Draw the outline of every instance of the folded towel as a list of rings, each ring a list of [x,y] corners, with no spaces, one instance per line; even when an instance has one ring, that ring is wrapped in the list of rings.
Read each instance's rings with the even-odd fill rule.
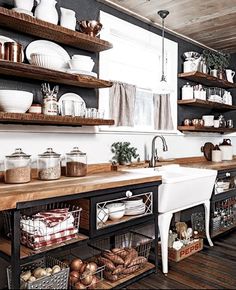
[[[39,218],[40,219],[27,219],[23,217],[22,217],[20,222],[21,228],[23,231],[33,235],[40,236],[45,236],[54,234],[67,229],[70,228],[74,228],[74,218],[73,216],[70,212],[67,219],[59,223],[52,227],[50,225],[48,228],[47,224]]]
[[[33,235],[23,231],[21,231],[21,243],[25,245],[27,244],[27,240],[28,241],[32,244],[38,243],[45,242],[57,239],[66,236],[78,233],[78,229],[73,228],[69,228],[67,229],[51,235],[42,236],[39,236]]]
[[[63,208],[65,209],[52,209],[54,210],[40,212],[32,216],[32,218],[36,220],[40,220],[44,222],[45,223],[47,227],[54,227],[64,221],[69,218],[69,209],[67,208]]]
[[[29,241],[27,241],[26,246],[34,250],[38,250],[42,248],[51,246],[62,243],[69,240],[73,239],[77,237],[77,234],[72,234],[62,237],[50,240],[51,241],[44,241],[37,243],[32,243]]]

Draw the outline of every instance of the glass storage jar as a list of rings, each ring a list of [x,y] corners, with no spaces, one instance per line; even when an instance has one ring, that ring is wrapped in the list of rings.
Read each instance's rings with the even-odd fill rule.
[[[38,155],[38,178],[41,180],[55,180],[60,178],[61,176],[61,165],[60,154],[54,152],[52,148],[47,148],[46,152],[43,153]]]
[[[72,151],[66,154],[66,176],[71,177],[81,177],[86,175],[87,173],[87,157],[86,153],[81,152],[78,147],[74,147]]]
[[[5,183],[14,184],[27,183],[31,181],[31,158],[30,160],[31,155],[28,155],[23,152],[21,148],[17,148],[13,154],[6,156],[5,157],[5,173],[4,175]]]

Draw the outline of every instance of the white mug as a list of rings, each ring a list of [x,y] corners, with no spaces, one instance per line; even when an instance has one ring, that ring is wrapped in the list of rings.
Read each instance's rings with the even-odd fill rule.
[[[202,116],[203,121],[204,119],[204,126],[207,127],[213,127],[214,125],[214,115],[204,115],[205,116]]]

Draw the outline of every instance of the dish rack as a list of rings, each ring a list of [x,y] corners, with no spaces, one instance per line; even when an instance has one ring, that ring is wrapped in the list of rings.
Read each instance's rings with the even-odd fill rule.
[[[76,237],[79,231],[80,217],[82,209],[78,206],[59,203],[60,204],[55,203],[47,206],[33,208],[22,213],[20,221],[21,233],[21,244],[27,247],[36,251],[42,248],[47,247],[64,242],[68,241]],[[12,211],[3,211],[4,223],[4,227],[5,235],[10,239],[12,231],[11,224],[11,219]],[[47,222],[43,221],[43,216],[37,217],[38,213],[52,212],[53,211],[57,217],[56,221],[52,220],[52,223],[48,225]]]
[[[69,269],[68,265],[52,257],[48,256],[36,260],[33,262],[22,265],[21,266],[21,272],[32,271],[37,268],[39,267],[46,268],[50,267],[51,268],[56,265],[60,266],[61,270],[60,272],[53,274],[50,276],[48,276],[40,278],[33,282],[26,282],[21,279],[21,289],[67,289],[68,285]],[[12,279],[12,275],[11,268],[10,265],[7,269],[8,289],[12,289],[12,285],[11,283]]]

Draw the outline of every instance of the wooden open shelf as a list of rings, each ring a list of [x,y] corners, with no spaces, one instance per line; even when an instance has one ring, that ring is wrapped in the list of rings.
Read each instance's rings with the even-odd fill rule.
[[[78,234],[76,238],[51,246],[45,247],[35,251],[22,245],[20,247],[20,258],[23,259],[27,258],[30,256],[39,254],[62,247],[63,246],[69,245],[87,240],[89,239],[89,237],[85,235],[81,234]],[[2,238],[0,241],[0,252],[4,253],[7,256],[11,257],[11,240],[5,239]]]
[[[82,75],[76,75],[58,71],[44,68],[28,64],[11,62],[9,61],[0,61],[0,75],[3,75],[23,78],[39,80],[69,85],[80,87],[91,88],[107,88],[112,86],[112,82],[98,79],[94,77]]]
[[[203,127],[187,126],[178,126],[178,130],[184,132],[201,132],[218,133],[222,133],[220,134],[228,133],[232,133],[236,132],[236,128],[216,128],[212,127],[208,128],[209,127]]]
[[[199,107],[211,109],[215,109],[219,111],[223,111],[236,110],[236,106],[234,105],[230,105],[214,102],[201,100],[199,99],[189,99],[187,100],[178,100],[178,105],[182,105],[195,107]]]
[[[8,28],[24,33],[35,36],[38,38],[42,38],[57,42],[63,44],[89,51],[98,52],[106,50],[112,48],[112,44],[106,41],[100,39],[96,37],[92,37],[85,34],[62,27],[58,25],[55,25],[45,21],[39,20],[33,17],[23,14],[1,7],[0,8],[0,26]]]
[[[198,83],[200,83],[204,85],[209,86],[224,88],[236,88],[236,83],[232,83],[222,79],[217,78],[201,72],[195,71],[194,72],[184,73],[180,73],[179,72],[178,77],[181,78]]]
[[[91,126],[110,125],[114,125],[114,120],[106,119],[95,119],[78,117],[62,116],[52,116],[41,114],[19,113],[12,113],[0,112],[0,123],[12,123],[25,124],[44,125],[48,125],[69,126]]]

